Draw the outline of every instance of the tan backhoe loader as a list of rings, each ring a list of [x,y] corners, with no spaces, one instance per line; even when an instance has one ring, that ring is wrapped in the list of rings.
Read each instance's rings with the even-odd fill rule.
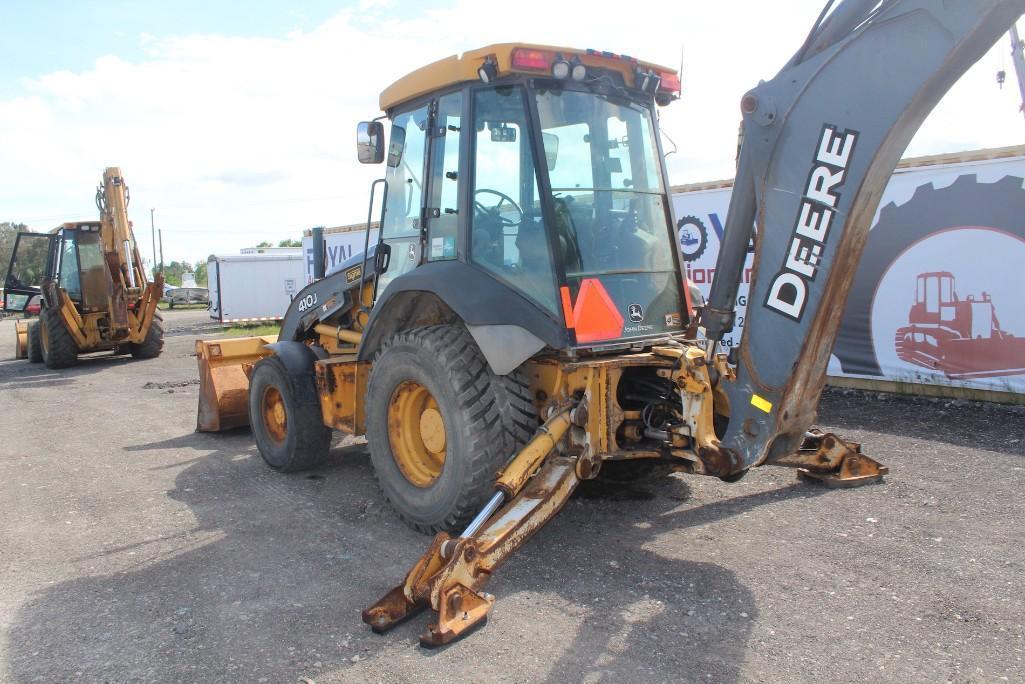
[[[333,429],[367,437],[375,475],[387,500],[412,527],[437,536],[403,581],[362,614],[374,631],[384,631],[426,608],[435,614],[420,643],[442,645],[483,623],[495,599],[483,589],[498,566],[559,511],[580,481],[595,477],[608,460],[660,459],[683,472],[736,481],[757,465],[785,465],[830,485],[851,486],[877,481],[888,471],[852,443],[811,430],[843,307],[879,197],[907,143],[941,95],[1025,10],[1025,1],[846,0],[823,12],[804,45],[776,77],[743,96],[744,135],[737,180],[710,301],[696,312],[682,272],[655,108],[676,100],[682,86],[674,70],[614,53],[520,44],[493,45],[423,67],[386,88],[379,101],[392,125],[388,142],[381,121],[360,124],[357,141],[360,162],[386,164],[385,176],[371,188],[371,224],[377,190],[383,195],[380,238],[362,254],[299,292],[284,317],[280,337],[198,342],[202,385],[198,429],[215,430],[249,423],[265,462],[282,473],[312,467],[328,455]],[[754,226],[756,263],[741,347],[731,352],[718,343],[734,325],[734,304]]]
[[[4,298],[5,308],[10,311],[23,311],[35,303],[40,307],[38,321],[19,320],[16,327],[17,341],[16,356],[56,369],[75,365],[80,354],[106,350],[131,354],[138,358],[152,358],[160,355],[163,345],[163,324],[157,305],[162,292],[163,276],[159,273],[153,282],[147,281],[127,213],[129,198],[128,190],[119,168],[107,168],[95,195],[100,221],[64,223],[48,233],[19,232],[5,279]]]

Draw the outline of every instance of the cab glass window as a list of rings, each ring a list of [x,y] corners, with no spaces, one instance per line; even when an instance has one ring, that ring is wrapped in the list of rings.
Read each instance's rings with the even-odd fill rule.
[[[18,235],[7,273],[5,277],[4,287],[10,289],[23,289],[40,287],[45,276],[50,235],[22,233]],[[6,267],[9,265],[5,264],[0,267]]]
[[[470,217],[471,260],[551,312],[557,312],[557,298],[552,256],[541,210],[536,168],[532,151],[523,90],[515,85],[475,90],[473,97],[474,172]]]
[[[383,229],[384,239],[419,235],[421,230],[421,214],[428,117],[428,111],[426,106],[410,112],[398,115],[393,122],[389,166],[387,173],[388,194]]]
[[[563,261],[568,278],[605,273],[668,272],[674,269],[672,254],[674,243],[669,230],[651,112],[648,108],[625,99],[558,88],[536,90],[536,100],[545,145],[549,155],[557,155],[557,162],[549,171],[556,222],[554,229],[559,240],[567,244]]]
[[[459,92],[439,97],[435,125],[437,133],[431,142],[431,199],[429,207],[438,214],[428,219],[428,260],[448,260],[457,258],[457,247],[459,187],[459,158],[463,96]]]
[[[59,287],[66,291],[70,298],[77,301],[81,301],[81,293],[79,273],[79,264],[76,243],[72,235],[62,238],[60,264]]]
[[[81,283],[82,304],[89,307],[106,307],[106,298],[109,292],[110,284],[107,267],[103,255],[99,232],[79,232],[77,236],[77,251]],[[130,247],[134,250],[134,244]]]

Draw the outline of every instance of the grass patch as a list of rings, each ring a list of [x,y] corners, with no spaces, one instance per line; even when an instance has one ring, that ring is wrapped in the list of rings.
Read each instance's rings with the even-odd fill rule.
[[[280,324],[238,324],[224,330],[223,335],[227,337],[242,337],[257,336],[278,335],[280,332]]]

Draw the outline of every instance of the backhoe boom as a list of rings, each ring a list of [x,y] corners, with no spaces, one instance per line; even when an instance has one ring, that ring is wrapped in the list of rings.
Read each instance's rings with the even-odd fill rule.
[[[737,381],[723,385],[730,399],[731,417],[718,454],[710,454],[709,464],[724,477],[796,452],[813,420],[844,307],[879,199],[902,153],[930,111],[955,82],[1025,10],[1025,0],[968,0],[952,3],[923,0],[845,0],[812,33],[804,46],[774,79],[755,88],[742,98],[744,141],[713,287],[700,321],[714,344],[734,326],[734,308],[752,229],[755,224],[755,264],[745,328],[737,357]]]

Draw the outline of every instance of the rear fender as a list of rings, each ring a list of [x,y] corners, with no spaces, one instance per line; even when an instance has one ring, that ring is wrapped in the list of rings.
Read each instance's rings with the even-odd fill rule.
[[[403,330],[430,325],[460,322],[470,330],[493,370],[500,374],[518,366],[543,347],[563,349],[572,347],[572,340],[564,325],[558,321],[555,314],[546,311],[514,290],[478,268],[456,261],[431,262],[393,280],[379,297],[364,330],[358,356],[358,361],[371,361],[386,340]]]

